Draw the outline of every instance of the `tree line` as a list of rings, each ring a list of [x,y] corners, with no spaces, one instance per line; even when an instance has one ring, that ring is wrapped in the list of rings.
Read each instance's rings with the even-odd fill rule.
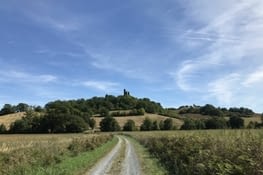
[[[189,106],[182,106],[178,108],[179,114],[185,114],[190,113],[195,114],[199,114],[213,116],[224,117],[222,116],[229,117],[233,116],[240,117],[250,117],[254,115],[255,114],[252,109],[242,107],[238,108],[236,107],[232,107],[228,109],[227,108],[223,108],[217,107],[217,108],[210,104],[207,104],[203,106],[195,106],[197,105]]]
[[[112,131],[122,131],[120,130],[127,131],[139,131],[137,130],[144,131],[165,130],[172,130],[177,129],[173,122],[174,121],[170,118],[168,118],[159,122],[156,120],[154,120],[154,121],[147,117],[145,118],[143,122],[140,126],[140,128],[137,128],[134,121],[130,119],[124,124],[123,128],[122,129],[116,119],[111,116],[108,116],[103,119],[102,119],[100,123],[100,127],[101,131],[107,132]]]
[[[17,105],[5,104],[0,111],[0,115],[9,114],[19,112],[26,112],[26,114],[23,118],[12,123],[8,132],[13,133],[54,133],[77,132],[81,132],[88,129],[94,129],[95,123],[93,116],[105,117],[105,118],[122,116],[137,115],[144,115],[144,113],[152,113],[164,115],[171,117],[178,117],[178,113],[182,115],[189,113],[199,114],[213,116],[212,118],[205,120],[196,120],[186,119],[181,129],[208,129],[231,128],[240,128],[244,127],[244,120],[240,117],[251,117],[254,113],[251,109],[240,107],[242,108],[217,108],[209,104],[202,106],[182,106],[177,109],[174,108],[164,109],[161,104],[153,101],[147,98],[138,98],[131,96],[129,92],[125,90],[123,95],[117,96],[109,95],[105,95],[105,97],[94,97],[89,99],[67,100],[64,101],[58,100],[47,103],[44,107],[38,106],[31,106],[25,103],[20,103]],[[140,128],[140,130],[156,130],[166,128],[167,123],[163,121],[159,123],[156,121],[151,121],[147,119]],[[254,123],[256,122],[248,124],[252,128],[261,127],[261,123]],[[6,132],[6,127],[2,124],[0,127],[0,132]],[[230,117],[229,121],[225,121],[224,117]],[[128,126],[133,122],[131,121],[127,124]],[[115,122],[113,122],[113,126],[115,126]]]

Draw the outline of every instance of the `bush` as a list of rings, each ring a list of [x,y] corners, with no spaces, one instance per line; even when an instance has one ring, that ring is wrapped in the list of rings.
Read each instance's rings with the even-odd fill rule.
[[[170,118],[168,118],[164,120],[163,130],[173,130],[174,126],[173,124],[173,120]]]
[[[123,131],[135,131],[136,129],[135,122],[132,120],[128,120],[123,127]]]
[[[230,116],[229,123],[230,127],[234,129],[239,129],[244,127],[244,121],[241,117],[233,116],[231,118]]]
[[[157,120],[153,122],[152,126],[152,130],[160,130],[160,127],[158,121]]]
[[[102,131],[106,132],[115,131],[120,131],[120,127],[117,121],[113,117],[109,116],[105,117],[105,118],[101,120],[100,125],[101,132]]]
[[[7,130],[4,124],[1,124],[0,127],[0,134],[6,133],[7,131]]]
[[[183,122],[185,123],[181,126],[181,130],[192,130],[196,129],[196,125],[194,120],[190,119],[187,119]]]
[[[227,128],[227,123],[225,119],[220,117],[216,117],[209,119],[205,121],[206,130],[207,129],[223,129]]]
[[[152,130],[153,125],[152,120],[147,117],[146,119],[145,117],[145,119],[140,127],[140,130],[143,131],[148,131]]]

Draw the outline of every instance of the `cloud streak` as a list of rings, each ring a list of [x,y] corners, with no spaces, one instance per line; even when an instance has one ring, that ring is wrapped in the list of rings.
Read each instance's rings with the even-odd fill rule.
[[[1,75],[0,81],[6,83],[15,83],[13,84],[20,83],[35,83],[40,84],[53,83],[57,81],[57,77],[53,75],[47,74],[42,74],[38,75],[30,74],[29,73],[15,70],[10,70],[8,71],[0,71],[0,77]]]
[[[88,80],[90,81],[86,81],[82,83],[83,86],[97,90],[105,92],[112,92],[117,90],[118,88],[119,90],[119,84],[114,82],[106,81],[100,81]]]

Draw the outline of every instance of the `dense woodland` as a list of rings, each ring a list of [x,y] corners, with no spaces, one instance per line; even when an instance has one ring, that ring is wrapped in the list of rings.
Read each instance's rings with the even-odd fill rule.
[[[4,115],[19,112],[26,112],[26,114],[23,118],[12,123],[9,130],[7,131],[4,125],[0,125],[0,132],[17,133],[53,133],[76,132],[82,132],[88,129],[94,129],[96,124],[96,123],[92,116],[102,117],[106,118],[99,124],[102,131],[114,131],[123,129],[128,131],[139,130],[164,130],[179,129],[174,127],[171,121],[168,120],[159,122],[146,118],[141,127],[136,129],[133,121],[129,121],[126,123],[124,128],[120,128],[117,121],[112,117],[125,116],[129,116],[144,115],[144,113],[151,113],[164,115],[170,117],[174,117],[178,118],[185,114],[198,114],[210,116],[210,118],[203,120],[195,120],[188,118],[184,119],[184,123],[180,129],[212,129],[233,128],[244,128],[244,120],[240,117],[250,117],[254,115],[254,112],[250,109],[242,107],[240,108],[217,108],[209,104],[202,106],[182,106],[177,109],[173,108],[164,109],[160,103],[154,102],[147,98],[137,98],[132,96],[125,89],[123,95],[117,96],[109,95],[105,95],[105,97],[94,97],[90,99],[83,99],[63,101],[59,100],[47,103],[44,107],[38,106],[30,106],[24,103],[20,103],[17,105],[5,104],[1,110],[0,115]],[[251,123],[249,127],[254,128],[261,127],[263,123]],[[225,117],[229,117],[230,119],[226,121]]]

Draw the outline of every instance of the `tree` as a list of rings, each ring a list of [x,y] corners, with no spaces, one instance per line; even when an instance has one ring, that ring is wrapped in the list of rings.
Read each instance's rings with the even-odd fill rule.
[[[110,115],[109,114],[109,110],[107,108],[103,107],[100,109],[100,116],[103,117]]]
[[[173,124],[173,120],[170,118],[168,118],[164,120],[163,130],[172,130],[174,125]]]
[[[93,130],[95,128],[96,124],[96,120],[94,118],[90,118],[89,121],[89,125]]]
[[[29,105],[25,103],[19,103],[16,107],[17,112],[25,112],[29,109]]]
[[[196,129],[205,129],[206,128],[205,123],[203,120],[196,120],[195,123]]]
[[[164,126],[164,121],[162,119],[159,123],[159,126],[160,130],[163,130]]]
[[[7,132],[7,130],[4,124],[1,124],[0,127],[0,134],[3,134]]]
[[[37,106],[34,108],[35,112],[43,112],[44,110],[41,106]]]
[[[28,121],[22,119],[18,119],[20,120],[17,120],[10,125],[10,132],[13,133],[29,133],[31,131],[31,127],[29,123],[28,122]]]
[[[227,128],[227,123],[225,119],[221,117],[214,117],[205,121],[206,129],[223,129]]]
[[[4,115],[14,113],[15,112],[14,107],[10,104],[5,104],[1,110],[0,113],[0,115]]]
[[[135,122],[134,121],[129,119],[125,124],[123,127],[123,130],[126,131],[135,131],[136,129]]]
[[[112,131],[120,131],[120,127],[118,123],[115,118],[114,118],[110,116],[106,116],[108,117],[104,117],[104,119],[102,119],[100,123],[100,127],[101,131],[109,132]]]
[[[196,125],[194,120],[190,119],[187,119],[183,122],[185,123],[181,126],[181,130],[191,130],[196,129]]]
[[[239,129],[244,127],[244,121],[241,117],[233,116],[231,118],[230,116],[229,123],[230,127],[234,129]]]
[[[159,124],[157,120],[155,120],[152,125],[152,130],[160,130]]]
[[[221,111],[213,106],[214,105],[207,104],[206,105],[200,108],[200,113],[204,115],[217,116],[221,116],[223,115],[222,111]]]
[[[88,129],[88,125],[87,124],[81,117],[76,116],[72,117],[71,117],[67,124],[65,125],[66,129],[65,131],[71,133],[76,133],[86,131],[84,130]]]
[[[152,124],[153,126],[152,120],[147,117],[146,119],[145,117],[145,119],[140,127],[140,130],[143,131],[148,131],[152,130]]]

